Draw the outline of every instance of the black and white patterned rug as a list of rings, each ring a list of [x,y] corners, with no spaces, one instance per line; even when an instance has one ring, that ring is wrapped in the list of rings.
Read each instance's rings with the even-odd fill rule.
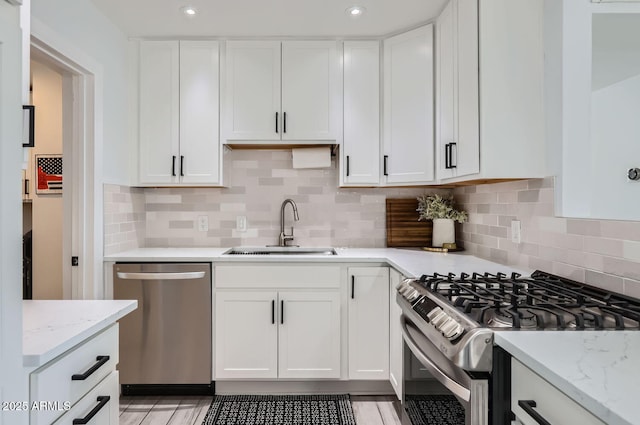
[[[418,425],[465,425],[465,412],[463,407],[454,396],[448,395],[409,396],[407,394],[405,407],[412,423]]]
[[[204,420],[203,425],[356,425],[350,401],[349,395],[235,395],[225,396],[215,396]]]

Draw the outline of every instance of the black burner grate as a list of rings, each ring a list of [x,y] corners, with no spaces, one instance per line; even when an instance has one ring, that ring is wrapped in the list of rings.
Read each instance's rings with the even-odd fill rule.
[[[516,273],[509,275],[499,273],[447,274],[423,275],[420,279],[420,284],[430,291],[438,294],[454,306],[480,323],[488,327],[554,329],[640,329],[640,300],[607,291],[541,271],[536,271],[528,279]]]

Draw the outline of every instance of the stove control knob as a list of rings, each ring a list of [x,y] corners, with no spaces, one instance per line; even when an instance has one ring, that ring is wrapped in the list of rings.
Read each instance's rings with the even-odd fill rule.
[[[412,302],[419,297],[420,294],[419,293],[416,289],[414,289],[406,295],[407,300],[411,302]]]
[[[445,335],[453,330],[457,324],[452,318],[448,317],[443,321],[441,322],[439,326],[435,327]]]
[[[448,315],[448,314],[441,310],[439,314],[435,316],[431,322],[434,326],[436,329],[440,330],[441,326],[448,320],[450,319]]]
[[[427,315],[427,317],[431,323],[434,319],[441,313],[443,313],[442,309],[438,307],[434,307]]]
[[[441,326],[440,330],[445,337],[452,340],[458,337],[462,332],[463,329],[455,320],[451,319]]]

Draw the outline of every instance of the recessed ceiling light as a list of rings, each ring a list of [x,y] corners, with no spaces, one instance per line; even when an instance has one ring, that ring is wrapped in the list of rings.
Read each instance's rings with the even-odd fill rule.
[[[362,16],[365,12],[366,10],[364,7],[360,6],[353,6],[346,9],[345,12],[347,15],[353,18],[358,18]]]
[[[186,16],[190,17],[194,17],[197,13],[197,11],[195,7],[191,6],[185,6],[180,9]]]

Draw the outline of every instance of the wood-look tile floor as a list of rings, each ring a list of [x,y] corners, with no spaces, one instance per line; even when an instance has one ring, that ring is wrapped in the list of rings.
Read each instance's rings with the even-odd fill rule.
[[[120,425],[201,425],[212,401],[212,397],[121,397],[120,402]],[[400,425],[399,413],[400,405],[396,398],[391,396],[351,396],[351,402],[355,418],[358,425]]]

